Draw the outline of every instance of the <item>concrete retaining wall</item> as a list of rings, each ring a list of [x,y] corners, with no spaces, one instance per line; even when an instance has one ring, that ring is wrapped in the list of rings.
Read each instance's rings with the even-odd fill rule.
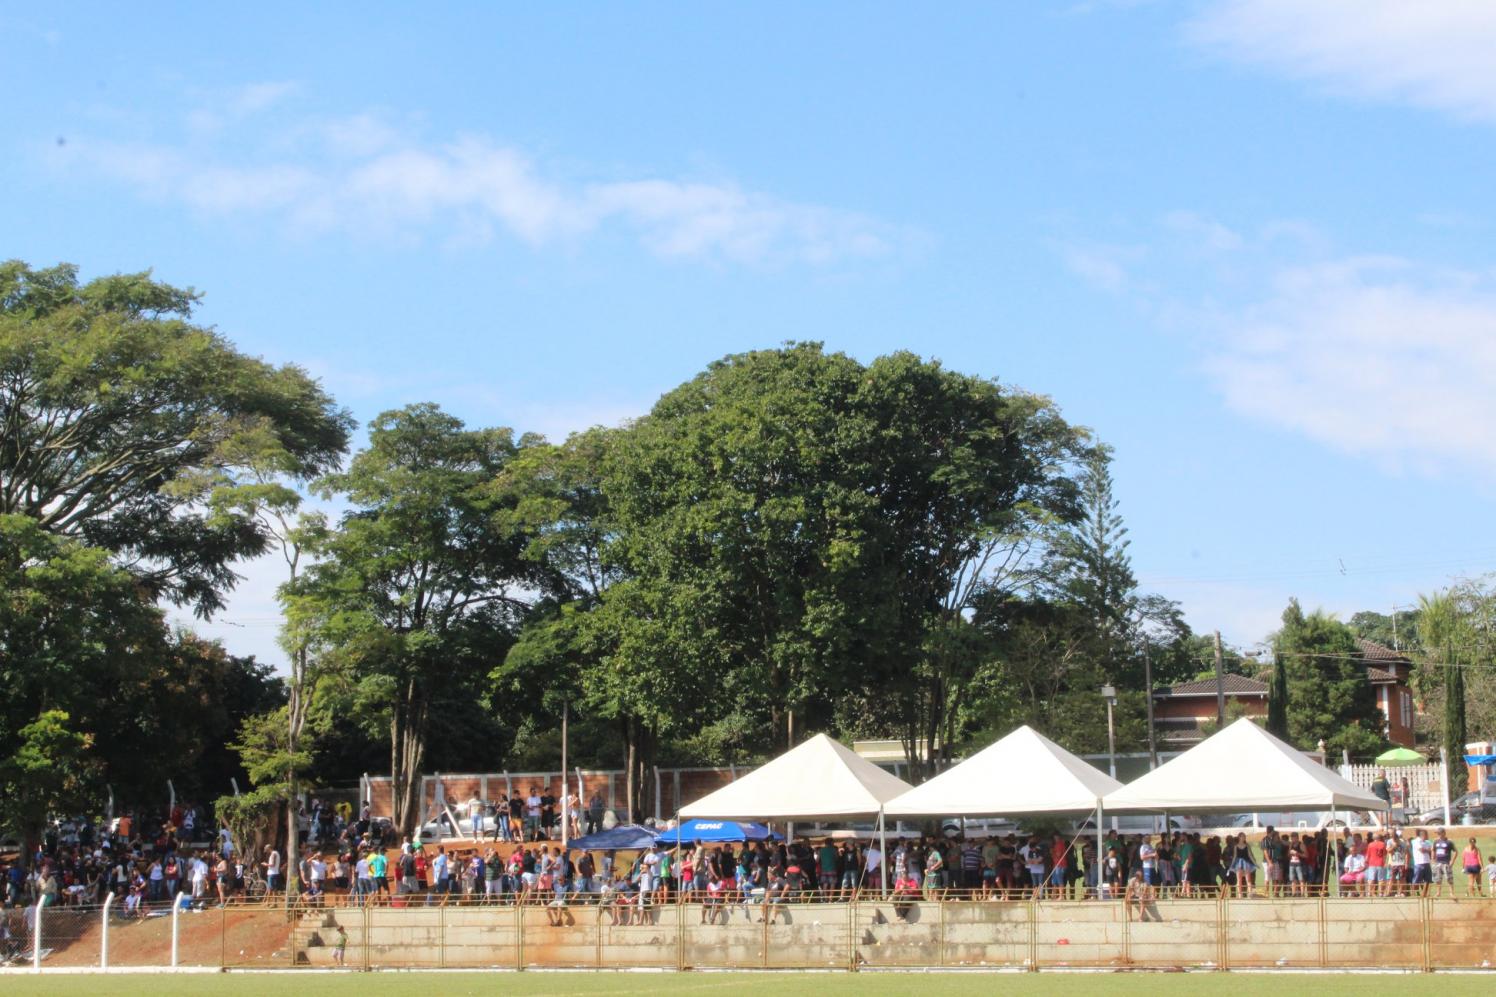
[[[700,905],[656,906],[646,924],[613,925],[593,906],[570,907],[566,924],[550,925],[544,907],[336,908],[303,917],[293,933],[296,965],[329,964],[337,924],[348,932],[347,964],[366,967],[789,968],[925,967],[1006,968],[1304,968],[1308,967],[1491,968],[1496,952],[1496,900],[1332,899],[1324,900],[1169,900],[1147,906],[1145,920],[1128,919],[1120,902],[980,902],[912,903],[901,914],[889,903],[791,905],[773,924],[763,923],[761,908],[733,907],[715,923],[703,923]]]

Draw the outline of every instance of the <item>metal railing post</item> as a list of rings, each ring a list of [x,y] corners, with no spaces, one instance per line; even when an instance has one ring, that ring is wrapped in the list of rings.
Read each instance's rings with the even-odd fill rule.
[[[181,902],[185,894],[179,890],[173,901],[171,920],[171,949],[170,964],[173,969],[179,966],[179,933]]]
[[[108,957],[110,922],[110,910],[116,895],[112,890],[106,897],[102,909],[100,964],[100,968],[103,972],[108,970]]]
[[[1027,905],[1029,912],[1029,939],[1029,970],[1034,973],[1039,971],[1038,954],[1037,923],[1037,901],[1031,898]]]
[[[765,905],[761,910],[761,921],[763,925],[761,940],[761,968],[768,968],[769,942],[769,932],[768,909]],[[766,890],[763,904],[767,905],[769,897]]]
[[[372,927],[371,908],[367,903],[360,907],[362,924],[363,958],[363,970],[367,972],[371,967]]]
[[[1419,900],[1420,914],[1422,925],[1422,968],[1424,972],[1433,972],[1433,964],[1431,946],[1431,920],[1432,900],[1426,897]]]
[[[946,964],[946,901],[942,899],[937,900],[939,913],[938,930],[937,964],[942,967]]]
[[[525,935],[524,931],[525,911],[525,905],[522,894],[516,905],[517,913],[516,942],[516,971],[524,971],[524,947]]]
[[[42,917],[45,906],[45,897],[38,897],[38,899],[33,921],[33,942],[32,961],[33,971],[39,974],[41,967]]]
[[[1318,902],[1319,952],[1320,956],[1319,960],[1320,968],[1328,968],[1329,962],[1328,927],[1328,904],[1327,897],[1320,895]]]
[[[1219,901],[1219,962],[1221,970],[1225,971],[1230,969],[1230,935],[1229,914],[1230,900],[1229,895],[1223,893]]]
[[[857,953],[857,934],[856,899],[855,894],[846,903],[848,915],[848,966],[850,972],[858,970]]]
[[[439,951],[438,956],[439,968],[445,969],[447,964],[446,949],[447,945],[446,936],[447,921],[446,916],[446,905],[444,904],[438,908],[438,919]]]

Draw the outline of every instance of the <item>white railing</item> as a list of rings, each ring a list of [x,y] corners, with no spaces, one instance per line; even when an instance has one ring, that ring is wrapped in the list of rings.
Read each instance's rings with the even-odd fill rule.
[[[1385,771],[1393,790],[1393,805],[1415,812],[1442,806],[1444,770],[1442,766],[1436,763],[1387,767],[1374,764],[1356,764],[1339,766],[1343,776],[1359,787],[1369,791],[1379,772]],[[1408,800],[1399,802],[1398,791],[1404,777],[1408,782]]]

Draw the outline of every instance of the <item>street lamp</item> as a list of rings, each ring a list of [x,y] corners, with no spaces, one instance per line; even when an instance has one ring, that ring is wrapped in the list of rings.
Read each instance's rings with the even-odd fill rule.
[[[1101,694],[1105,700],[1107,708],[1107,723],[1109,754],[1109,766],[1111,778],[1116,779],[1116,759],[1113,712],[1117,701],[1116,688],[1109,684],[1102,687]]]

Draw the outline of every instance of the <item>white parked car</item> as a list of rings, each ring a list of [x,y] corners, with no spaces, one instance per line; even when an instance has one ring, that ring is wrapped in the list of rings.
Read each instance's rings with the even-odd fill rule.
[[[1230,826],[1246,829],[1256,827],[1264,829],[1271,827],[1278,830],[1318,830],[1325,827],[1336,828],[1378,826],[1365,812],[1340,810],[1335,811],[1324,810],[1318,811],[1243,813],[1230,817]]]

